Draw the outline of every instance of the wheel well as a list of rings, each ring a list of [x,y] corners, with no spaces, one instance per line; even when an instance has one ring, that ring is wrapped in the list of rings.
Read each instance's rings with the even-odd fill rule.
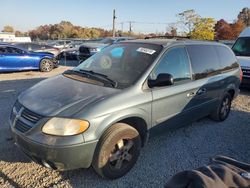
[[[231,95],[231,96],[233,100],[235,93],[236,92],[232,89],[231,89],[227,92]]]
[[[120,123],[124,123],[128,124],[133,127],[137,130],[141,138],[142,142],[142,147],[146,144],[148,137],[147,125],[144,119],[137,117],[131,117],[129,118],[124,119],[118,122]]]

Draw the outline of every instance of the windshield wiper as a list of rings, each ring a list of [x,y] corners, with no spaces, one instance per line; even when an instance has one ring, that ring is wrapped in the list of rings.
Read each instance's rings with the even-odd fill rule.
[[[109,78],[107,75],[95,72],[91,70],[77,69],[79,70],[75,70],[75,71],[80,72],[86,74],[90,75],[88,76],[93,76],[106,81],[110,83],[112,86],[116,88],[118,84],[117,82]]]

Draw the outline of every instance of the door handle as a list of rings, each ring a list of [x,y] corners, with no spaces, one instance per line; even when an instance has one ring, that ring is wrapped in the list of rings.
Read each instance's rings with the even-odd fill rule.
[[[203,89],[199,89],[197,92],[197,95],[199,95],[203,94],[207,92],[206,88],[201,88]]]
[[[193,92],[189,92],[191,93],[187,93],[187,97],[190,98],[194,96],[196,94]]]

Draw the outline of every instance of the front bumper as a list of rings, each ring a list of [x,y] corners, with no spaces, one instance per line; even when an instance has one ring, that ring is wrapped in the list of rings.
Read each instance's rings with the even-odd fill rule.
[[[57,58],[54,58],[50,60],[53,62],[55,68],[58,67],[59,61]]]
[[[34,142],[14,133],[13,136],[14,136],[15,144],[30,158],[34,161],[46,167],[61,171],[64,170],[70,170],[80,168],[87,168],[91,166],[93,156],[97,143],[97,141],[68,146],[62,146],[58,147],[54,146],[49,146]]]

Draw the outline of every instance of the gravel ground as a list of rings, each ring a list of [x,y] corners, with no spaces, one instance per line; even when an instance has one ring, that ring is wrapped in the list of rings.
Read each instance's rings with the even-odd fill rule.
[[[82,169],[64,172],[58,172],[45,168],[30,161],[14,144],[9,131],[8,118],[11,108],[19,93],[33,85],[48,76],[59,73],[63,69],[61,68],[47,75],[39,76],[42,73],[34,72],[17,73],[11,74],[12,80],[7,80],[6,74],[0,76],[0,145],[0,187],[97,187],[162,187],[167,180],[174,174],[180,171],[188,169],[192,169],[205,164],[209,161],[209,157],[220,154],[230,156],[243,161],[250,163],[250,141],[249,137],[250,133],[250,90],[243,90],[236,100],[234,101],[232,111],[228,119],[224,122],[220,123],[216,123],[206,118],[180,129],[153,136],[142,150],[140,157],[134,168],[125,176],[117,180],[111,181],[102,179],[94,173],[93,169]]]

